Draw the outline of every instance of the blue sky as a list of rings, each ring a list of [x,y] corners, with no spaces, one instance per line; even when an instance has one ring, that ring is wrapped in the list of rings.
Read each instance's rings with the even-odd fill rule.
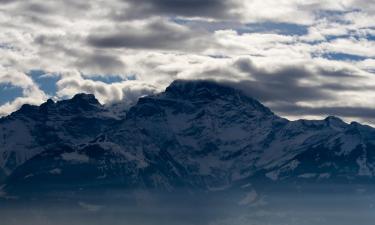
[[[22,88],[15,86],[12,85],[8,83],[3,83],[5,84],[0,84],[0,93],[1,91],[0,100],[0,104],[4,104],[17,98],[18,97],[22,96]]]
[[[79,92],[94,93],[102,104],[123,101],[133,102],[140,96],[161,91],[174,79],[208,79],[238,82],[242,88],[278,113],[291,119],[300,118],[321,118],[331,114],[341,116],[347,121],[356,120],[371,124],[375,124],[375,117],[368,113],[375,108],[375,58],[375,7],[369,1],[359,0],[324,1],[312,0],[307,1],[289,0],[282,1],[270,0],[239,1],[235,0],[190,1],[186,0],[147,0],[143,1],[125,0],[94,1],[79,3],[68,0],[57,1],[43,1],[39,0],[21,1],[16,0],[3,2],[0,7],[1,26],[0,45],[0,115],[4,116],[16,110],[23,104],[40,104],[50,98],[57,100],[71,97]]]
[[[31,77],[35,83],[39,86],[42,91],[48,95],[52,96],[56,95],[57,89],[56,82],[58,81],[59,77],[56,73],[56,75],[50,75],[44,71],[42,70],[31,70],[26,74]]]

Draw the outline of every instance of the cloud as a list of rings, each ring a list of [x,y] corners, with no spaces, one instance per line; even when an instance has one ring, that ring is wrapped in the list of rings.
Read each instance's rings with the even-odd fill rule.
[[[314,85],[300,83],[302,79],[314,79],[315,74],[303,66],[299,65],[294,66],[290,65],[273,71],[269,71],[253,66],[250,60],[245,58],[237,60],[234,64],[241,71],[249,74],[252,79],[241,83],[242,88],[251,96],[265,102],[295,102],[321,99],[323,98],[328,100],[331,96],[323,90],[318,88]]]
[[[7,3],[12,2],[12,0],[0,0],[1,3]]]
[[[100,52],[101,51],[94,51],[93,53],[89,54],[85,57],[78,59],[76,63],[77,67],[81,69],[81,71],[92,74],[121,74],[124,70],[126,66],[125,64],[118,56]]]
[[[143,49],[167,49],[171,50],[175,49],[186,50],[203,49],[209,46],[210,42],[205,39],[206,34],[202,31],[197,30],[193,30],[187,27],[173,23],[163,19],[151,19],[153,20],[134,21],[130,23],[125,23],[118,25],[107,27],[101,27],[99,28],[88,36],[88,42],[91,46],[99,48],[120,48]]]
[[[330,42],[327,42],[323,43],[319,46],[322,50],[323,52],[334,53],[341,53],[362,56],[366,58],[369,57],[375,57],[375,52],[374,54],[375,46],[375,41],[367,40],[368,39],[364,39],[344,38],[339,38],[341,39],[336,39]]]
[[[109,104],[118,102],[123,101],[127,104],[131,104],[135,102],[139,97],[152,94],[156,92],[157,88],[151,85],[142,82],[134,81],[126,81],[109,84],[99,81],[95,81],[88,79],[84,79],[79,72],[71,71],[70,73],[63,75],[63,78],[57,82],[58,89],[57,96],[60,98],[70,98],[77,93],[87,93],[94,94],[102,104]]]
[[[375,109],[371,107],[364,107],[366,106],[361,107],[341,106],[333,106],[311,107],[301,106],[294,104],[286,104],[282,105],[275,105],[272,109],[283,115],[288,115],[288,117],[293,119],[308,118],[314,119],[323,118],[332,115],[340,117],[349,122],[355,121],[364,123],[369,124],[373,126],[375,123]]]
[[[178,74],[178,78],[191,79],[211,79],[218,80],[239,89],[243,90],[246,94],[259,100],[264,103],[277,113],[286,116],[306,116],[313,118],[331,115],[338,115],[347,118],[356,118],[365,121],[371,117],[372,108],[368,107],[375,98],[373,90],[375,86],[371,84],[372,74],[368,74],[349,65],[344,63],[327,65],[327,61],[313,60],[291,64],[279,63],[281,65],[269,64],[268,68],[253,62],[250,57],[240,57],[236,59],[220,59],[215,63],[211,62],[199,68],[194,68],[187,69]]]
[[[199,0],[146,0],[144,1],[130,0],[123,1],[127,4],[127,9],[124,14],[120,13],[117,13],[118,18],[143,18],[147,16],[163,15],[170,16],[195,17],[221,19],[232,17],[232,12],[238,5],[235,1],[229,0],[207,0],[203,1]]]
[[[0,84],[2,83],[9,84],[16,87],[21,87],[23,96],[18,97],[12,101],[7,102],[0,106],[0,116],[3,116],[15,111],[15,110],[19,109],[22,105],[27,103],[32,104],[40,104],[44,102],[47,98],[47,97],[43,91],[39,89],[39,88],[30,77],[23,73],[17,71],[10,68],[2,67],[0,65]]]

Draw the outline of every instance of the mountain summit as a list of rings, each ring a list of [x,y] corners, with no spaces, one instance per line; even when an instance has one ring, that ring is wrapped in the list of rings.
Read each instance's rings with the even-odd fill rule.
[[[3,191],[11,195],[37,195],[60,191],[91,190],[111,188],[120,188],[130,190],[149,189],[163,191],[173,191],[179,189],[209,191],[254,188],[261,189],[265,184],[284,183],[328,183],[332,182],[349,183],[371,183],[375,174],[375,129],[355,123],[347,124],[340,119],[332,116],[322,120],[304,120],[290,121],[276,115],[269,109],[256,100],[231,87],[211,81],[180,81],[175,81],[163,92],[155,95],[143,97],[120,116],[114,116],[112,108],[101,105],[93,95],[79,94],[68,100],[56,102],[50,100],[38,107],[26,105],[9,116],[0,119],[0,181],[3,185]]]

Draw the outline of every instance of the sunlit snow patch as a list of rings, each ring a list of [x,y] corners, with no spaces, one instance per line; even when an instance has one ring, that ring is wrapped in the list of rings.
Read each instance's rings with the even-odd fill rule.
[[[85,163],[89,162],[89,157],[85,155],[77,153],[78,152],[72,152],[70,153],[63,153],[61,156],[63,160],[68,161],[72,161],[80,163]]]
[[[55,174],[56,175],[61,174],[62,170],[58,168],[56,168],[49,171],[50,174]]]
[[[253,191],[248,192],[242,200],[237,203],[240,205],[247,205],[251,204],[255,202],[258,196],[257,192],[255,190],[251,190]]]

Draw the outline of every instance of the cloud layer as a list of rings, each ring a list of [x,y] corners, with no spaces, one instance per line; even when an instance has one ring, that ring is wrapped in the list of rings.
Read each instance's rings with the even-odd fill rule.
[[[70,0],[46,1],[36,0],[16,1],[1,1],[0,10],[0,92],[3,85],[21,88],[22,94],[0,106],[0,115],[7,115],[25,103],[38,104],[51,97],[57,99],[69,97],[79,92],[94,93],[102,103],[111,103],[120,101],[133,102],[140,96],[163,90],[173,79],[211,79],[223,81],[242,89],[271,107],[274,111],[290,118],[318,118],[330,115],[338,115],[347,120],[355,120],[375,124],[375,58],[375,7],[366,0],[344,0],[336,1],[263,0],[246,1],[234,0],[147,0],[143,1],[127,0],[97,0],[81,3]]]

